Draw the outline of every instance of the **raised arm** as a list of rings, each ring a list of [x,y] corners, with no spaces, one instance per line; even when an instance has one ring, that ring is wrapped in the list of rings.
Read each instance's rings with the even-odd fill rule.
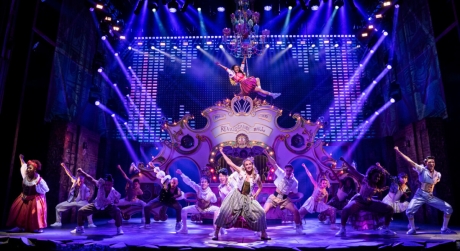
[[[239,173],[241,172],[241,168],[232,162],[232,161],[223,151],[223,147],[219,147],[220,152],[222,155],[227,164],[234,170],[235,170]]]
[[[120,165],[117,165],[118,170],[121,172],[126,181],[130,183],[130,185],[134,185],[131,183],[133,183],[126,174],[123,170]]]
[[[311,173],[308,169],[306,165],[303,162],[302,165],[304,168],[307,174],[315,188],[317,187],[317,183],[315,179],[313,177]]]
[[[275,159],[270,155],[266,149],[265,150],[264,148],[263,153],[266,155],[269,162],[274,168],[279,169],[279,167]]]
[[[77,172],[80,172],[84,177],[85,175],[86,180],[88,180],[94,184],[96,187],[97,185],[97,180],[96,180],[90,175],[85,172],[80,168],[79,169],[78,167]]]
[[[20,154],[19,157],[21,164],[21,166],[25,164],[26,164],[26,163],[24,159],[24,155]]]
[[[193,188],[197,193],[198,194],[201,188],[202,187],[193,181],[187,176],[179,169],[177,169],[176,172],[178,174],[182,177],[183,182]]]
[[[75,178],[71,173],[69,169],[67,167],[63,161],[61,164],[61,165],[64,169],[65,173],[68,175],[72,182],[75,182]]]
[[[416,163],[407,156],[400,151],[398,146],[395,146],[394,148],[397,154],[399,155],[407,162],[413,167],[418,166],[418,164]]]
[[[355,178],[359,178],[358,182],[361,183],[365,176],[366,175],[364,175],[358,171],[357,171],[355,167],[347,162],[343,157],[340,157],[340,160],[344,162],[347,166],[349,171],[356,176],[358,176]]]

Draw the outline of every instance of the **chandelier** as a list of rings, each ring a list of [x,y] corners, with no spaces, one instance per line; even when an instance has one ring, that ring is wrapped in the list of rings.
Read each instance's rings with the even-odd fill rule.
[[[251,11],[249,8],[249,0],[239,0],[237,10],[230,15],[232,25],[232,29],[228,28],[223,28],[223,41],[226,45],[227,49],[234,57],[239,58],[255,56],[261,53],[269,35],[270,35],[270,31],[266,29],[262,30],[259,36],[259,30],[260,28],[259,23],[260,13]]]

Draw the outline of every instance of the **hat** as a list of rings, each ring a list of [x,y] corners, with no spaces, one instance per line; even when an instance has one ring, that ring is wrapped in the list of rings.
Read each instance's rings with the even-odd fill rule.
[[[171,178],[171,176],[170,175],[166,175],[164,171],[160,170],[159,167],[155,167],[154,170],[155,173],[156,171],[156,178],[160,179],[163,185],[166,180],[170,180]]]

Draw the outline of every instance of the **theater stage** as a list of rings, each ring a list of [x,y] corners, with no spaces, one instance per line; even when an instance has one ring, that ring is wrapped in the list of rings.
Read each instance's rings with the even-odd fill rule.
[[[42,234],[28,233],[6,233],[4,228],[0,233],[1,250],[20,250],[24,249],[35,250],[143,250],[154,249],[171,250],[236,249],[319,250],[333,249],[360,250],[378,250],[382,249],[401,250],[458,250],[460,246],[460,234],[446,235],[440,234],[440,226],[421,225],[417,235],[409,236],[405,234],[407,225],[406,221],[394,221],[390,227],[395,231],[399,234],[394,237],[383,237],[377,234],[377,231],[355,231],[347,227],[347,237],[341,238],[333,236],[337,230],[330,230],[328,225],[323,224],[315,218],[306,218],[303,235],[296,235],[292,223],[269,222],[268,233],[272,240],[268,241],[262,241],[251,231],[244,229],[229,229],[227,235],[220,236],[218,241],[212,241],[209,235],[212,231],[212,226],[208,224],[188,222],[189,234],[176,234],[174,230],[175,220],[171,218],[164,222],[152,222],[151,229],[140,228],[140,218],[132,218],[123,222],[124,235],[116,235],[116,229],[113,223],[109,223],[104,219],[96,219],[97,228],[85,228],[85,234],[75,235],[70,233],[76,224],[65,224],[60,228],[47,227]],[[453,226],[452,229],[460,233],[460,228]]]

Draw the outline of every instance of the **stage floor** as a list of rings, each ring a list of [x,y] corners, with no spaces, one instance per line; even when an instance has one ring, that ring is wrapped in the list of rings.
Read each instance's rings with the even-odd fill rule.
[[[152,222],[150,230],[141,228],[140,218],[134,218],[123,222],[124,235],[116,235],[116,228],[113,223],[109,223],[104,219],[95,220],[96,228],[85,228],[85,233],[78,235],[71,234],[70,230],[74,229],[77,224],[65,224],[59,228],[47,227],[44,232],[39,234],[31,233],[6,233],[4,228],[0,233],[0,246],[2,250],[17,250],[21,248],[44,250],[137,250],[160,249],[166,250],[201,249],[260,249],[313,250],[338,249],[357,250],[375,250],[379,249],[406,250],[460,250],[460,228],[454,226],[450,229],[456,230],[457,234],[446,235],[440,234],[440,226],[433,226],[421,225],[416,235],[406,235],[407,227],[407,221],[393,221],[390,228],[398,234],[393,237],[381,237],[377,231],[356,231],[347,226],[347,237],[335,237],[336,230],[330,230],[328,225],[323,224],[315,218],[306,218],[304,228],[304,235],[297,235],[292,223],[285,223],[281,224],[269,223],[268,233],[272,240],[263,241],[251,231],[244,229],[229,229],[227,235],[220,235],[218,241],[213,241],[209,235],[212,231],[211,224],[193,223],[188,219],[189,234],[176,234],[174,230],[175,219],[171,218],[164,222]]]

